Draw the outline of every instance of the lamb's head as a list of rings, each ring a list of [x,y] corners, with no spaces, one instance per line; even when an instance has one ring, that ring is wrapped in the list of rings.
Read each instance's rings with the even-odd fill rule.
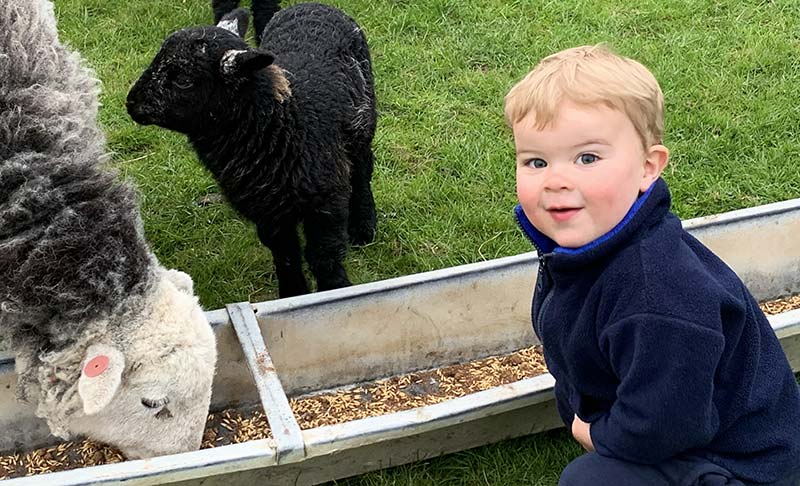
[[[181,30],[172,34],[165,40],[156,56],[130,90],[126,103],[129,114],[135,122],[145,125],[152,124],[189,135],[205,130],[209,123],[227,122],[221,117],[238,118],[240,109],[250,105],[242,100],[255,95],[258,76],[264,79],[263,69],[273,62],[274,56],[267,51],[249,47],[243,38],[246,28],[246,14],[242,17],[240,9],[225,16],[217,26],[199,27]]]
[[[199,449],[209,408],[212,381],[216,359],[215,338],[193,293],[191,280],[186,274],[161,269],[160,279],[147,313],[122,346],[109,343],[96,343],[89,346],[83,358],[77,390],[83,409],[72,416],[67,425],[70,434],[83,434],[118,447],[128,458],[134,459]]]

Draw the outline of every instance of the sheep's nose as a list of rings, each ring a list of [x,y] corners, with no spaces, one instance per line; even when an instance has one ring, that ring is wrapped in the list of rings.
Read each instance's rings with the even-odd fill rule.
[[[148,114],[148,110],[145,108],[143,104],[134,102],[130,100],[126,100],[126,107],[127,111],[132,119],[137,123],[143,125],[147,125],[154,123],[153,117]]]

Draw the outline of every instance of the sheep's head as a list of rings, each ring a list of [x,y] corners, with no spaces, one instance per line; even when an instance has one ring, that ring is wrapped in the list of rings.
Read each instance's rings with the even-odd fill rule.
[[[149,313],[126,340],[129,344],[123,348],[112,344],[98,343],[89,346],[83,360],[77,389],[83,409],[72,416],[66,426],[70,434],[82,434],[116,446],[130,459],[197,450],[200,445],[209,407],[216,354],[214,335],[192,292],[192,283],[188,275],[174,271],[162,271]]]
[[[255,89],[256,73],[272,63],[274,58],[269,52],[248,47],[243,38],[246,29],[247,17],[241,15],[239,9],[224,17],[217,26],[191,28],[175,32],[165,40],[156,56],[130,90],[126,103],[129,114],[137,123],[145,125],[152,124],[186,134],[198,133],[210,122],[220,122],[219,117],[225,114],[236,118],[235,107],[243,106],[242,99]]]

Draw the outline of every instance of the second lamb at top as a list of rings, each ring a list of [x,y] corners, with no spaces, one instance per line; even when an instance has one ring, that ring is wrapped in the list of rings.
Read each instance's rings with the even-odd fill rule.
[[[132,118],[139,124],[153,124],[185,134],[202,162],[211,171],[233,208],[255,224],[260,241],[271,250],[278,280],[280,298],[309,292],[302,269],[301,248],[296,226],[302,221],[306,240],[305,257],[321,291],[350,285],[343,263],[349,241],[358,246],[374,239],[376,216],[370,183],[373,170],[372,142],[377,118],[370,55],[364,34],[353,20],[333,7],[317,4],[301,4],[279,11],[266,26],[260,48],[250,48],[243,38],[247,25],[247,11],[238,8],[224,17],[218,25],[180,30],[167,38],[153,61],[128,93],[127,108]]]

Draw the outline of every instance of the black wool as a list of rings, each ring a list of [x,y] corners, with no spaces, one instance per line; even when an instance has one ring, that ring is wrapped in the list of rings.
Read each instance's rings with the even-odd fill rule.
[[[296,226],[303,222],[306,243],[305,256],[320,291],[350,285],[343,263],[349,241],[354,244],[366,244],[374,238],[376,215],[370,183],[373,170],[372,144],[377,116],[370,56],[365,36],[357,24],[337,8],[316,4],[301,4],[279,11],[267,25],[260,48],[250,48],[241,37],[242,8],[225,15],[218,26],[187,29],[172,34],[129,93],[127,103],[132,118],[140,124],[153,124],[185,134],[202,162],[214,176],[228,200],[237,211],[256,225],[260,241],[272,251],[281,297],[309,292],[302,270],[301,248]]]

